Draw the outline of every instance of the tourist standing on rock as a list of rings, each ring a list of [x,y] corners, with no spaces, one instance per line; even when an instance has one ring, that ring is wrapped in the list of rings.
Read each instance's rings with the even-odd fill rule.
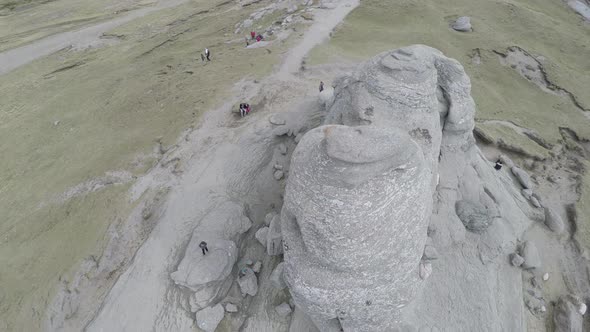
[[[501,160],[498,159],[495,164],[494,168],[497,170],[500,170],[502,167],[503,166]]]
[[[199,246],[202,250],[203,255],[206,255],[206,251],[207,252],[209,251],[207,247],[207,243],[204,241],[202,241],[199,245]]]
[[[324,83],[325,82],[321,81],[319,87],[319,92],[321,93],[324,89]]]
[[[251,34],[251,38],[253,41],[256,37],[256,35],[255,31],[251,31],[250,36]]]
[[[206,48],[205,51],[205,56],[208,62],[209,60],[210,62],[210,52],[208,48]]]

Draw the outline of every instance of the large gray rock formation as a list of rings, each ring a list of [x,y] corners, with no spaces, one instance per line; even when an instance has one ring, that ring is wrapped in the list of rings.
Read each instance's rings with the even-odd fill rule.
[[[470,94],[470,82],[461,65],[434,49],[419,44],[381,54],[363,64],[354,72],[335,81],[334,99],[326,102],[325,125],[307,132],[294,151],[281,215],[284,250],[284,277],[297,306],[306,312],[321,331],[391,331],[401,328],[453,330],[476,330],[485,325],[492,330],[524,330],[523,299],[513,296],[522,292],[520,272],[506,264],[506,257],[516,248],[518,235],[528,228],[532,219],[545,219],[542,211],[535,210],[523,197],[509,174],[496,171],[476,146],[473,136],[475,104]],[[457,201],[473,202],[483,212],[481,218],[466,218],[464,226],[456,209]],[[442,250],[437,261],[421,261],[428,230],[433,245]],[[460,312],[473,312],[472,307],[481,303],[494,307],[503,306],[506,310],[489,312],[480,310],[467,320]],[[449,302],[455,304],[457,314],[447,312]],[[466,225],[477,233],[466,234]]]

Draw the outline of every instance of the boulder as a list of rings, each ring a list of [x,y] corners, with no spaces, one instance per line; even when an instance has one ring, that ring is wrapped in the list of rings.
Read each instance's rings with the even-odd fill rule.
[[[523,243],[520,251],[520,255],[524,258],[524,262],[521,266],[526,269],[532,269],[541,267],[542,263],[536,246],[531,241],[527,241]]]
[[[262,267],[262,263],[261,261],[257,261],[252,267],[252,269],[255,273],[259,273],[260,272]]]
[[[196,317],[197,326],[202,330],[206,332],[214,332],[217,327],[223,318],[224,316],[224,309],[221,304],[214,305],[216,306],[206,308],[197,312]]]
[[[558,233],[563,233],[565,229],[565,225],[561,217],[553,209],[549,207],[545,207],[545,225],[554,232]]]
[[[283,246],[281,228],[281,223],[279,215],[275,215],[270,224],[269,229],[267,235],[267,240],[266,244],[267,248],[267,254],[271,256],[279,255],[283,253]]]
[[[521,169],[520,167],[515,166],[510,169],[519,182],[524,189],[533,189],[533,185],[530,177],[527,172]]]
[[[258,281],[256,276],[253,270],[249,268],[244,268],[240,270],[238,280],[238,284],[241,290],[242,296],[250,295],[251,296],[255,296],[258,291]]]
[[[284,175],[284,172],[280,170],[276,170],[273,174],[274,179],[277,180],[277,181],[282,179]]]
[[[564,296],[559,299],[556,306],[554,310],[553,320],[555,328],[555,332],[583,332],[583,317],[578,310],[579,308],[572,300],[569,296]]]
[[[510,254],[510,261],[512,265],[516,267],[520,267],[524,262],[525,261],[524,258],[517,253],[514,253]]]
[[[269,227],[262,227],[255,233],[255,237],[265,248],[267,244],[267,239]]]
[[[275,312],[280,316],[284,318],[291,314],[292,310],[289,304],[287,303],[283,303],[276,307],[275,308]]]
[[[235,304],[229,303],[228,302],[225,306],[225,311],[231,313],[233,313],[238,312],[238,308]]]
[[[491,225],[493,218],[488,209],[480,203],[466,200],[461,200],[456,202],[455,207],[457,215],[464,225],[466,229],[472,232],[478,233],[482,233]]]
[[[472,31],[472,27],[470,21],[470,17],[464,16],[462,16],[453,22],[452,27],[454,30],[462,32],[468,32]]]
[[[270,226],[272,220],[277,214],[274,212],[270,212],[265,215],[265,219],[264,221],[267,226]]]
[[[269,117],[269,121],[271,124],[278,125],[284,125],[286,124],[286,120],[283,115],[279,114],[274,114]]]
[[[428,279],[430,275],[431,275],[433,270],[432,268],[432,264],[430,262],[426,262],[424,261],[420,263],[419,272],[420,277],[423,281],[424,280]]]
[[[284,275],[284,263],[282,262],[277,265],[277,266],[273,271],[270,276],[270,280],[273,286],[274,287],[278,289],[283,289],[287,287],[286,282],[285,284],[283,273]]]

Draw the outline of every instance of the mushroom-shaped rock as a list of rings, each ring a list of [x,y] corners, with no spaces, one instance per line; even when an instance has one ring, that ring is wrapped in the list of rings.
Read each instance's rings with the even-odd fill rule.
[[[247,295],[254,296],[257,294],[258,288],[258,281],[256,276],[253,270],[249,268],[242,268],[239,272],[238,282],[242,295],[245,296]]]
[[[524,263],[522,264],[522,268],[529,269],[541,267],[541,260],[537,248],[532,241],[527,241],[523,243],[520,251],[520,255],[524,258]]]
[[[206,332],[214,332],[217,327],[223,318],[224,316],[224,309],[221,304],[214,305],[216,306],[206,308],[197,312],[196,315],[197,326],[202,330]]]
[[[579,308],[572,300],[569,296],[564,296],[559,299],[556,306],[555,306],[553,318],[554,323],[556,332],[583,332],[583,316],[578,312]]]
[[[283,277],[284,269],[284,263],[282,262],[277,265],[277,266],[273,271],[271,274],[270,279],[273,286],[278,289],[283,289],[287,286],[284,280],[284,275]]]
[[[462,16],[453,22],[452,26],[451,26],[454,30],[462,32],[468,32],[472,30],[472,27],[470,21],[470,17],[464,16]]]
[[[456,202],[455,207],[457,215],[464,225],[466,229],[472,232],[479,233],[483,233],[491,224],[493,219],[489,210],[484,206],[480,203],[466,200],[461,200]]]
[[[515,166],[511,168],[512,172],[519,182],[524,189],[532,189],[533,187],[532,181],[531,181],[530,177],[527,172],[521,169],[520,167]]]
[[[545,207],[545,224],[548,228],[557,233],[562,233],[565,229],[565,225],[562,219],[553,209],[549,207]]]
[[[320,330],[338,315],[345,330],[360,331],[390,330],[396,323],[396,314],[416,293],[421,286],[418,270],[424,247],[431,209],[430,172],[427,168],[421,148],[406,132],[393,128],[330,125],[316,128],[306,133],[293,154],[282,213],[282,228],[285,244],[285,280],[296,303],[308,313]]]
[[[255,234],[255,237],[265,248],[267,243],[267,238],[269,227],[261,227]]]

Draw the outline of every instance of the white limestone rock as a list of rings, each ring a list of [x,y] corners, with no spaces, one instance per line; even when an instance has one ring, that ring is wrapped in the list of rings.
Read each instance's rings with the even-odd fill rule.
[[[453,22],[452,27],[454,30],[462,32],[468,32],[472,31],[472,27],[470,21],[470,17],[464,16],[462,16]]]
[[[531,180],[530,177],[527,172],[521,169],[520,167],[515,166],[511,168],[512,172],[524,189],[533,189],[533,185]]]
[[[260,242],[262,246],[266,247],[267,243],[267,239],[269,227],[261,227],[255,234],[255,238]]]
[[[270,280],[273,286],[274,287],[278,289],[283,289],[287,287],[287,286],[284,280],[284,263],[282,262],[277,265],[277,266],[273,271],[270,276]]]
[[[200,329],[206,332],[214,332],[217,327],[223,318],[224,316],[224,309],[220,303],[212,307],[208,307],[196,313],[196,317],[197,325]]]

